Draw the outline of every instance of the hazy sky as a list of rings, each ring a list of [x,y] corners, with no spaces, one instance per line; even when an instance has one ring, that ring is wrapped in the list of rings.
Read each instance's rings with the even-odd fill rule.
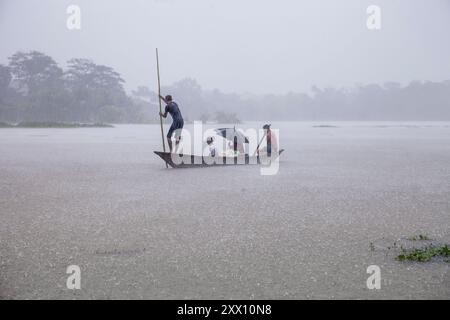
[[[405,83],[414,80],[442,81],[450,78],[450,0],[307,0],[70,0],[0,0],[0,63],[6,63],[9,56],[18,50],[39,50],[52,56],[63,66],[68,59],[75,57],[91,58],[98,63],[112,66],[125,77],[127,90],[140,85],[156,88],[155,64],[155,46],[160,50],[162,83],[166,85],[185,77],[195,77],[204,88],[217,88],[226,92],[283,93],[290,91],[308,91],[312,85],[322,86],[348,86],[360,83],[395,81]],[[380,5],[382,12],[382,28],[378,31],[369,31],[366,26],[366,8],[372,4]],[[81,7],[81,30],[71,31],[66,28],[66,9],[71,3]]]

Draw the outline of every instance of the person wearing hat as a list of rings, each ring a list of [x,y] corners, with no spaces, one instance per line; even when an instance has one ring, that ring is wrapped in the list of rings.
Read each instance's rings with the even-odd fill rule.
[[[167,138],[170,151],[172,153],[172,136],[175,131],[176,145],[180,144],[179,143],[181,138],[181,131],[184,125],[184,121],[179,108],[176,102],[174,102],[171,95],[167,95],[164,97],[160,95],[160,99],[166,103],[165,112],[159,114],[166,119],[168,113],[170,114],[173,120],[172,125],[171,125],[167,134]]]
[[[271,156],[273,150],[276,154],[278,152],[278,148],[277,141],[275,134],[270,128],[271,124],[266,124],[262,127],[265,131],[265,135],[267,143],[266,147],[265,147],[260,150],[258,145],[257,153],[260,155],[260,152],[266,152],[269,157]]]

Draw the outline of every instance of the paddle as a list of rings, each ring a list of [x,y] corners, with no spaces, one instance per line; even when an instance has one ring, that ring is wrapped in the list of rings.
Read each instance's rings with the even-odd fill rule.
[[[259,149],[259,147],[261,144],[264,138],[266,137],[267,132],[266,130],[263,136],[258,144],[256,149],[253,154],[254,157],[255,155],[256,154],[258,149]]]
[[[161,97],[160,82],[160,76],[159,63],[158,48],[156,48],[156,56],[157,66],[158,94],[159,108],[160,114],[159,112],[160,117],[161,135],[162,137],[163,151],[166,152],[165,145],[164,134],[162,117],[161,115],[162,111],[162,107],[161,100],[160,95]],[[168,168],[168,164],[166,162],[166,168]]]

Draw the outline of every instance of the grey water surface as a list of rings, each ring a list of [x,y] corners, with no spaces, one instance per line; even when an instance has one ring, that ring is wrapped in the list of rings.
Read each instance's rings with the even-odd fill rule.
[[[409,123],[339,122],[331,123],[286,122],[272,124],[279,129],[280,144],[286,151],[281,157],[278,175],[261,176],[259,166],[233,166],[195,169],[166,169],[164,163],[152,151],[162,149],[160,127],[155,125],[117,125],[113,128],[54,129],[0,129],[0,299],[185,299],[398,299],[450,299],[450,275],[448,262],[436,260],[427,263],[399,262],[395,258],[399,251],[398,244],[411,245],[406,239],[416,234],[427,234],[435,243],[450,243],[450,123],[426,122]],[[69,290],[66,286],[68,265],[78,265],[81,269],[81,290]],[[381,268],[381,289],[368,290],[366,284],[370,264]],[[260,127],[261,123],[245,123],[243,127]]]

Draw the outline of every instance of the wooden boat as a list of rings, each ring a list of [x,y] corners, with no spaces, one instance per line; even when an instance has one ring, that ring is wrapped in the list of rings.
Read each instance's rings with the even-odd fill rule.
[[[285,149],[281,149],[278,153],[278,156],[267,157],[253,156],[246,155],[230,157],[230,156],[215,157],[205,156],[186,155],[180,154],[174,154],[167,152],[154,151],[155,154],[162,158],[165,162],[167,164],[173,168],[181,168],[204,167],[212,166],[235,165],[267,164],[277,158]]]

